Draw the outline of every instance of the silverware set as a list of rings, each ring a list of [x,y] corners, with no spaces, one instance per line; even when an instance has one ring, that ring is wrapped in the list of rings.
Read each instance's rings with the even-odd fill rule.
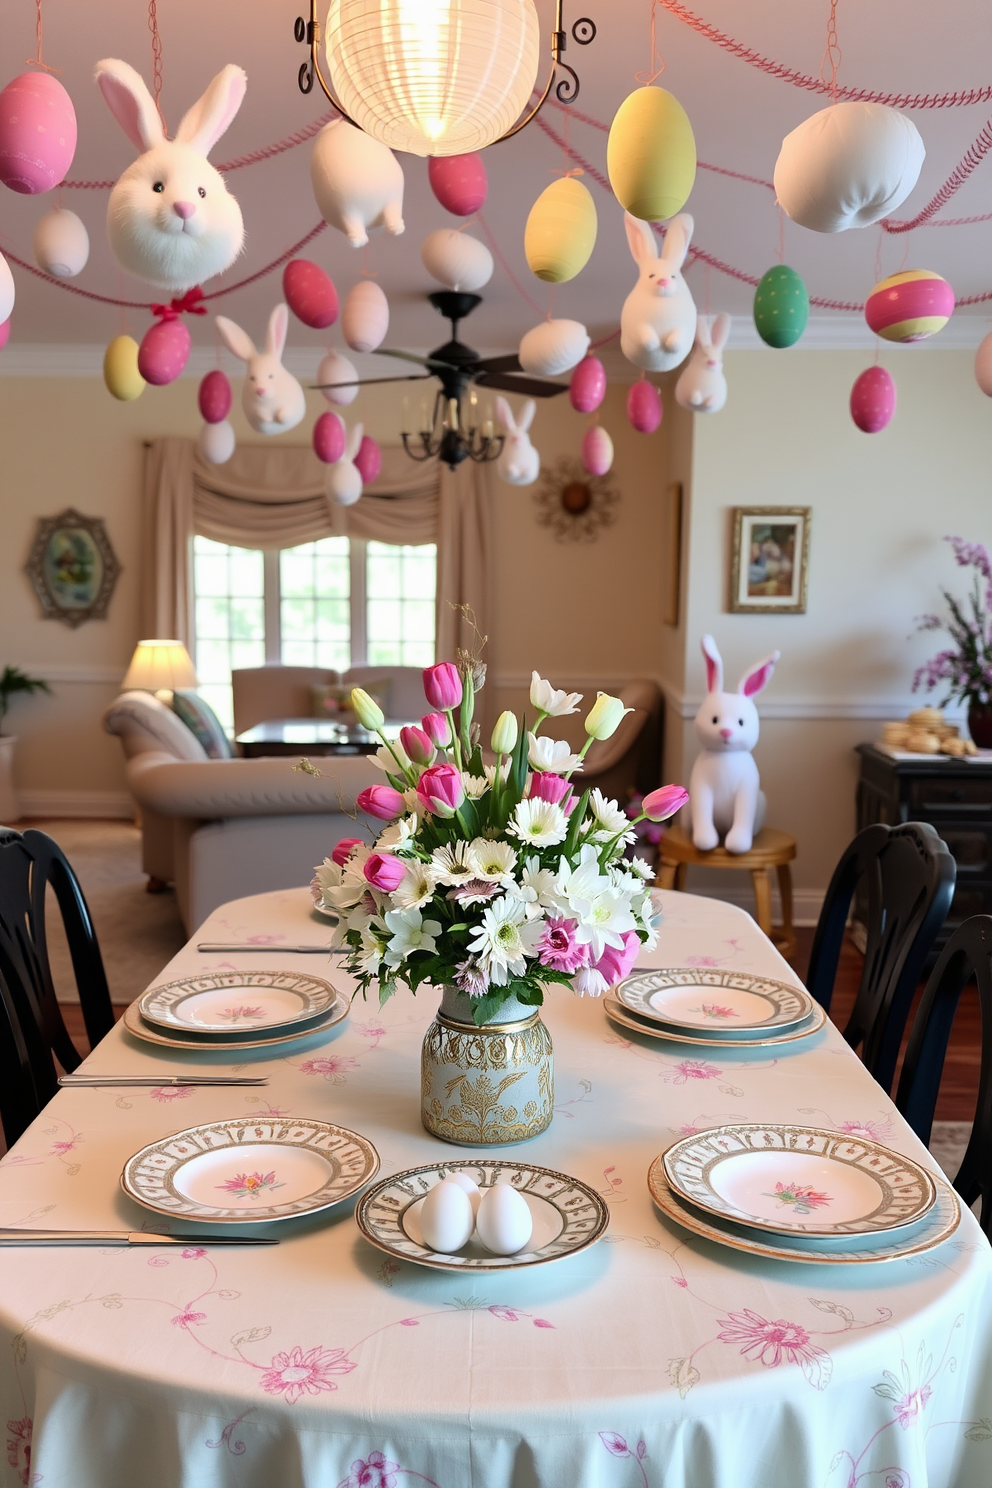
[[[138,1088],[151,1087],[155,1088],[189,1086],[202,1087],[251,1087],[268,1086],[268,1077],[209,1075],[196,1074],[169,1076],[129,1076],[70,1074],[60,1076],[58,1084],[62,1087],[96,1088],[109,1087]]]
[[[329,955],[344,954],[351,948],[345,946],[333,947],[326,944],[272,945],[237,943],[198,943],[196,951],[206,954],[258,953],[321,954]]]
[[[108,1230],[60,1230],[1,1228],[0,1233],[0,1247],[25,1246],[94,1245],[156,1246],[273,1245],[280,1243],[277,1238],[252,1235],[200,1234],[183,1236],[142,1231]]]

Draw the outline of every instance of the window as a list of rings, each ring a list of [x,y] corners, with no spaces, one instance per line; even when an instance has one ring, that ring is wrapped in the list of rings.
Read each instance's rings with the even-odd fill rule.
[[[360,665],[426,666],[434,662],[436,546],[402,546],[334,536],[273,553],[228,546],[197,535],[194,540],[195,658],[201,691],[228,730],[233,730],[231,669],[275,663],[324,667],[341,671]]]

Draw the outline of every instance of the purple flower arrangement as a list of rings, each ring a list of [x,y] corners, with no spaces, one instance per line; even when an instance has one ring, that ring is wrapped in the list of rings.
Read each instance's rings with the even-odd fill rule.
[[[945,590],[941,591],[950,612],[949,619],[928,613],[918,618],[917,629],[925,631],[946,629],[955,644],[953,648],[941,650],[914,673],[913,691],[922,687],[929,691],[942,684],[949,687],[941,706],[955,700],[975,705],[985,705],[992,701],[992,558],[985,546],[979,543],[969,543],[958,537],[947,537],[953,548],[956,562],[960,567],[974,569],[972,588],[966,600],[960,601]]]

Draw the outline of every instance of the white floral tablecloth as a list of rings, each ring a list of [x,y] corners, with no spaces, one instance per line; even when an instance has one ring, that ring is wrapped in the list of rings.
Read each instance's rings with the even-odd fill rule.
[[[795,1267],[737,1255],[686,1237],[655,1213],[644,1182],[649,1162],[679,1134],[728,1120],[800,1120],[873,1136],[919,1158],[923,1150],[831,1025],[808,1044],[728,1054],[627,1041],[597,1005],[556,988],[545,1013],[556,1047],[556,1115],[550,1131],[517,1152],[591,1182],[610,1202],[611,1230],[592,1250],[547,1268],[471,1279],[393,1262],[360,1238],[349,1205],[322,1222],[297,1225],[276,1249],[71,1249],[0,1252],[0,1424],[6,1424],[2,1483],[59,1488],[687,1488],[991,1488],[992,1475],[992,1253],[970,1214],[939,1252],[878,1268]],[[0,1224],[133,1228],[157,1223],[119,1190],[124,1159],[149,1140],[192,1124],[255,1110],[333,1119],[365,1133],[380,1150],[383,1174],[454,1153],[419,1127],[419,1048],[435,1003],[429,991],[377,1008],[357,1002],[348,1021],[327,1038],[250,1062],[271,1077],[267,1089],[65,1090],[0,1164]],[[712,900],[669,893],[655,964],[718,966],[795,979],[748,915]],[[278,948],[328,934],[301,889],[223,905],[199,931],[196,940],[255,939],[273,949],[239,964],[320,972],[323,963]],[[118,1028],[86,1063],[90,1071],[145,1073],[236,1062],[233,1052],[212,1061],[139,1044]],[[185,948],[159,979],[232,963]]]

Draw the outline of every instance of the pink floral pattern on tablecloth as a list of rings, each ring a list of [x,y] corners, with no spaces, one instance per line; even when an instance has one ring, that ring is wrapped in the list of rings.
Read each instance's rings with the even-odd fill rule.
[[[21,1420],[7,1420],[7,1438],[6,1442],[8,1463],[13,1467],[20,1482],[24,1485],[28,1484],[30,1476],[32,1432],[33,1423],[30,1417],[24,1416]]]
[[[686,1059],[671,1067],[670,1073],[663,1076],[665,1083],[683,1085],[693,1081],[714,1079],[722,1075],[722,1069],[701,1060]]]
[[[307,1076],[322,1078],[332,1084],[340,1085],[345,1083],[348,1074],[360,1067],[359,1061],[350,1056],[335,1055],[331,1056],[317,1056],[306,1060],[297,1067]]]
[[[350,1373],[357,1365],[346,1356],[344,1349],[327,1349],[317,1346],[305,1352],[298,1345],[287,1352],[278,1352],[273,1356],[271,1366],[263,1375],[261,1382],[262,1388],[272,1395],[284,1394],[288,1404],[294,1404],[306,1394],[317,1395],[324,1391],[335,1391],[339,1387],[334,1376]]]
[[[150,1092],[150,1098],[164,1104],[174,1101],[188,1098],[194,1094],[195,1087],[188,1085],[183,1086],[169,1086],[153,1087]]]
[[[768,1320],[748,1307],[741,1312],[733,1312],[717,1321],[721,1329],[718,1341],[740,1345],[740,1355],[773,1369],[785,1362],[799,1365],[807,1379],[818,1390],[824,1389],[830,1379],[832,1364],[829,1353],[811,1341],[809,1333],[799,1325],[783,1319]]]

